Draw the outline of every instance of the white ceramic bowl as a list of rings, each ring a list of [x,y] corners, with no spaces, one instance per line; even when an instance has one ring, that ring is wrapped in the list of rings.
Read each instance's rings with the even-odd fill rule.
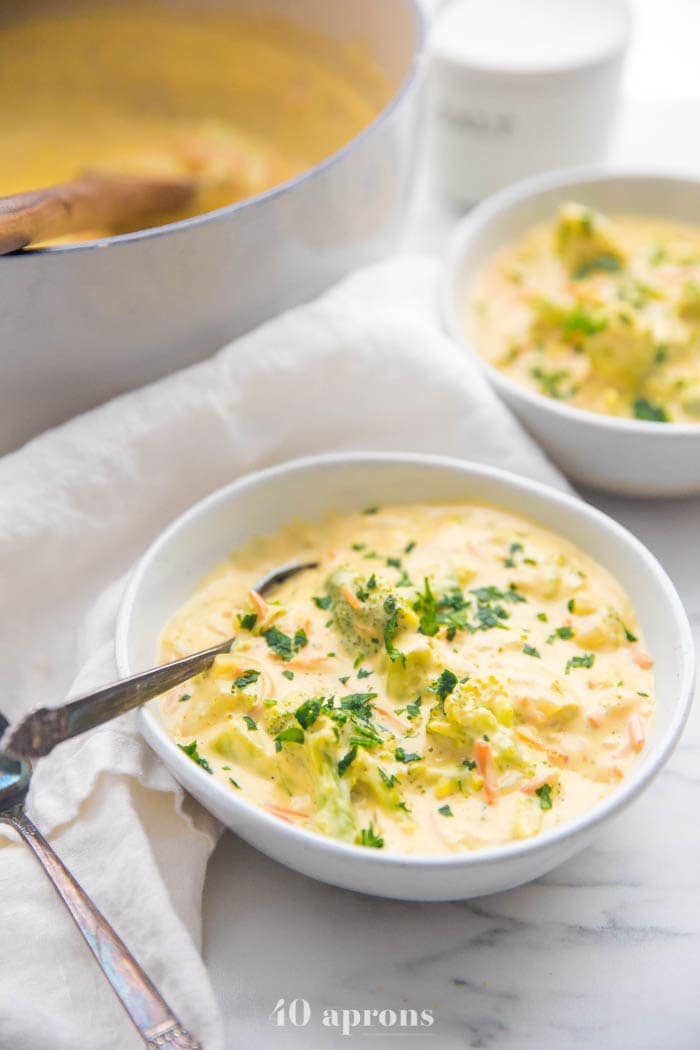
[[[354,890],[399,899],[436,900],[466,898],[503,890],[535,878],[578,852],[601,826],[626,807],[661,769],[678,739],[690,707],[694,674],[693,645],[688,621],[676,591],[658,562],[632,535],[609,518],[575,498],[497,470],[451,459],[409,454],[346,454],[298,460],[245,477],[203,499],[168,527],[152,545],[133,573],[119,613],[116,644],[119,673],[129,675],[156,663],[158,638],[163,625],[205,576],[238,545],[297,516],[319,517],[329,510],[348,510],[376,503],[464,499],[492,503],[528,517],[572,540],[615,574],[632,599],[656,666],[657,712],[646,749],[622,785],[601,804],[574,821],[532,839],[470,854],[412,857],[345,844],[288,825],[211,778],[183,754],[166,732],[156,700],[141,712],[142,733],[182,785],[225,824],[267,855],[309,876]]]
[[[387,105],[371,124],[339,150],[299,176],[258,195],[212,212],[163,226],[87,243],[27,251],[0,258],[0,367],[3,409],[0,413],[0,455],[41,431],[124,391],[132,389],[207,356],[234,337],[284,309],[310,299],[350,270],[393,249],[400,230],[413,171],[413,147],[422,58],[423,22],[417,0],[353,0],[348,4],[317,0],[159,0],[166,8],[225,8],[287,18],[295,24],[344,43],[366,45],[395,92]],[[16,7],[23,15],[46,5],[43,0],[26,0]],[[16,16],[3,10],[2,20]],[[83,1],[64,0],[63,7]]]
[[[443,318],[449,333],[463,345],[485,371],[493,386],[560,468],[575,481],[612,492],[638,496],[671,496],[700,492],[700,425],[655,423],[616,418],[578,409],[521,387],[485,361],[470,344],[464,332],[472,281],[492,254],[536,224],[551,218],[560,202],[573,199],[606,212],[640,214],[691,223],[700,221],[700,179],[653,173],[599,169],[574,169],[528,179],[489,198],[457,227],[448,254],[441,291]]]

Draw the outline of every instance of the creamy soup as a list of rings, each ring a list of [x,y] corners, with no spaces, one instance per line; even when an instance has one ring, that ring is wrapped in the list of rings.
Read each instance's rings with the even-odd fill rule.
[[[609,217],[572,202],[561,207],[554,221],[536,227],[489,261],[475,283],[465,324],[476,349],[493,365],[521,385],[571,405],[596,412],[654,422],[700,423],[700,228],[632,215]]]
[[[297,523],[253,542],[216,569],[163,630],[161,657],[168,661],[235,635],[231,653],[217,657],[212,669],[162,699],[167,728],[186,755],[229,788],[293,825],[361,846],[417,854],[468,851],[526,838],[580,815],[616,788],[643,748],[654,707],[652,663],[628,598],[608,572],[570,543],[524,519],[488,506],[462,504],[390,506],[329,518],[320,524]],[[319,562],[262,598],[252,587],[270,568],[297,559]]]
[[[65,181],[91,170],[196,178],[203,188],[188,211],[164,218],[173,219],[210,210],[268,189],[321,161],[368,125],[392,94],[373,58],[358,46],[345,46],[281,20],[185,6],[147,4],[47,4],[35,2],[8,5],[0,16],[0,196]],[[92,229],[81,240],[121,231]]]

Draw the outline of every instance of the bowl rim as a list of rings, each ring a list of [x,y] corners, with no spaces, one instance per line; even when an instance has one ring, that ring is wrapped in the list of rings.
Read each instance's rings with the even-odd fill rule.
[[[700,178],[691,171],[660,169],[654,167],[609,165],[605,164],[565,168],[525,178],[489,196],[458,223],[450,238],[441,269],[439,296],[439,306],[444,328],[455,342],[468,352],[499,392],[512,399],[520,400],[535,411],[546,412],[565,423],[591,426],[627,435],[652,436],[660,440],[671,440],[683,437],[700,439],[700,424],[672,422],[661,424],[655,422],[617,417],[566,404],[520,385],[501,372],[481,355],[465,332],[457,311],[457,281],[463,257],[471,240],[520,203],[550,190],[564,190],[586,183],[602,183],[621,180],[661,182],[669,185],[692,184],[700,191]]]
[[[340,162],[357,146],[374,136],[394,114],[414,89],[424,68],[426,51],[427,19],[419,0],[403,0],[412,18],[415,37],[412,56],[406,72],[387,103],[366,126],[336,150],[299,174],[262,192],[216,209],[173,222],[99,239],[34,249],[22,249],[9,254],[9,258],[27,258],[59,256],[63,254],[100,249],[116,245],[129,244],[198,227],[247,209],[253,209],[289,192],[297,186],[313,180]]]
[[[486,479],[533,496],[570,512],[614,535],[615,540],[632,548],[670,604],[680,642],[680,676],[677,701],[666,732],[647,755],[647,763],[634,766],[620,786],[598,804],[575,819],[530,838],[469,853],[408,855],[393,851],[372,851],[287,824],[247,799],[233,794],[226,786],[197,767],[181,750],[148,708],[139,711],[141,733],[181,784],[200,783],[205,797],[212,793],[235,818],[257,825],[265,837],[278,835],[289,844],[344,861],[366,864],[378,869],[385,867],[446,870],[483,867],[499,861],[504,863],[542,852],[593,830],[635,799],[665,764],[679,739],[692,705],[695,677],[695,653],[691,628],[683,605],[673,583],[654,555],[625,527],[576,496],[497,468],[449,456],[404,452],[340,452],[298,458],[246,474],[212,492],[186,509],[154,539],[133,569],[121,601],[117,619],[115,643],[116,664],[122,676],[135,673],[128,659],[128,634],[130,619],[151,562],[176,534],[196,518],[214,513],[251,487],[273,485],[280,477],[311,471],[331,470],[357,464],[384,464],[390,467],[407,465],[452,471],[466,478]],[[168,753],[167,763],[158,746]]]

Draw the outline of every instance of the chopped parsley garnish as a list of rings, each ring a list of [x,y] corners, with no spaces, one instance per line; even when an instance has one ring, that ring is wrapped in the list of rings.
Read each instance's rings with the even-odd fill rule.
[[[371,822],[369,827],[361,829],[356,841],[359,845],[374,848],[382,848],[384,845],[384,839],[379,835],[375,831]]]
[[[257,613],[253,612],[240,615],[238,617],[240,627],[245,630],[252,631],[257,623]]]
[[[537,648],[526,643],[522,647],[522,652],[531,657],[537,658],[541,658],[541,655]]]
[[[281,751],[283,742],[292,742],[302,744],[305,738],[303,730],[295,726],[291,726],[278,733],[275,739],[276,750]]]
[[[243,689],[247,686],[256,683],[260,676],[260,672],[254,669],[250,669],[245,672],[233,682],[233,689]]]
[[[476,769],[477,763],[473,760],[467,758],[463,760],[462,765],[471,770]]]
[[[636,419],[651,422],[668,422],[669,418],[667,413],[663,407],[655,404],[644,398],[637,398],[633,404],[633,414]]]
[[[575,655],[568,660],[566,666],[566,674],[570,673],[570,669],[583,668],[591,669],[595,662],[595,654],[591,653],[580,655]]]
[[[548,622],[548,617],[546,612],[541,611],[537,615],[537,619],[542,622]]]
[[[371,506],[364,509],[362,513],[366,515],[372,515],[377,514],[379,510],[379,506]]]
[[[448,817],[453,817],[453,813],[449,804],[446,804],[438,808],[438,812],[443,816]]]
[[[418,613],[420,618],[419,627],[419,632],[427,636],[434,636],[438,631],[440,626],[437,617],[437,604],[430,587],[429,579],[425,576],[424,581],[424,589],[423,593],[418,595],[413,609]]]
[[[179,701],[180,703],[185,702],[191,699],[191,694],[186,693],[181,696],[180,695]]]
[[[283,678],[284,677],[290,681],[294,679],[295,675],[293,671],[289,669],[286,669],[282,671]]]
[[[399,660],[405,667],[405,655],[398,650],[394,644],[394,639],[398,629],[400,612],[394,597],[390,595],[384,600],[384,610],[388,615],[388,619],[385,624],[384,629],[384,638],[386,651],[392,662]]]
[[[407,717],[411,720],[419,716],[422,703],[422,699],[421,696],[417,696],[415,700],[406,706]]]
[[[324,610],[328,610],[330,608],[332,600],[330,594],[325,596],[314,596],[313,599],[314,604],[320,609]]]
[[[595,273],[604,272],[612,273],[617,272],[621,269],[621,265],[620,261],[616,256],[609,253],[603,253],[581,264],[573,273],[572,280],[582,280]]]
[[[555,633],[558,638],[565,640],[569,640],[573,638],[573,631],[571,627],[567,625],[556,628]]]
[[[385,771],[380,767],[379,772],[380,777],[387,788],[392,789],[398,782],[398,778],[393,774],[387,775]]]
[[[228,777],[228,781],[236,788],[240,790],[240,784],[232,777]]]
[[[400,577],[396,583],[396,587],[399,588],[412,587],[412,581],[407,571],[403,569]]]
[[[415,549],[416,545],[416,541],[410,541],[405,547],[403,553],[407,555],[411,553]]]
[[[316,698],[312,698],[307,700],[298,707],[295,712],[295,717],[299,723],[304,729],[308,729],[318,718],[321,710],[322,703],[321,699]]]
[[[422,756],[416,753],[407,753],[401,746],[395,750],[395,757],[397,761],[407,764],[414,762],[421,761]]]
[[[402,563],[400,558],[396,557],[389,557],[385,560],[388,567],[392,567],[401,570],[402,568]]]
[[[199,754],[196,740],[194,740],[186,745],[179,744],[180,749],[193,761],[210,774],[213,774],[213,770],[207,759],[203,757]]]
[[[357,745],[351,747],[345,755],[338,761],[337,765],[338,773],[342,776],[347,770],[357,756]]]
[[[371,702],[379,695],[375,692],[368,692],[366,693],[353,693],[341,698],[341,708],[352,712],[368,722],[371,718],[373,713]]]
[[[349,680],[350,676],[346,674],[346,676],[339,677],[339,679],[338,679],[341,684],[346,685]]]
[[[552,808],[551,785],[547,783],[536,789],[535,793],[539,799],[540,808],[543,810],[549,810]]]
[[[349,738],[349,743],[352,745],[360,746],[366,749],[371,749],[376,746],[383,743],[382,738],[370,723],[357,717],[353,719],[353,730],[352,734]]]
[[[302,629],[297,630],[293,638],[281,631],[275,625],[262,633],[265,639],[269,648],[284,661],[288,661],[292,659],[300,649],[306,646],[308,641],[305,631]]]
[[[364,668],[360,668],[358,671],[357,678],[362,679],[367,678],[373,674],[373,672]]]
[[[565,391],[561,385],[571,378],[571,374],[567,369],[551,370],[546,370],[539,366],[534,366],[530,371],[531,376],[539,382],[542,392],[555,399],[564,400],[570,397],[574,391],[571,386]],[[514,566],[512,559],[510,567]]]
[[[256,721],[252,717],[248,715],[244,715],[243,717],[246,724],[250,732],[251,731],[257,731],[258,727]]]
[[[630,631],[624,623],[625,622],[620,621],[620,622],[625,634],[626,640],[631,643],[634,643],[638,641],[638,637]]]
[[[360,552],[366,548],[366,544],[362,542],[351,543],[351,548],[353,551]]]
[[[575,600],[576,599],[572,598],[567,601],[567,609],[570,613],[574,613],[575,611]]]
[[[431,687],[431,690],[437,694],[440,699],[444,701],[447,696],[454,690],[458,680],[456,675],[448,669],[445,669]]]

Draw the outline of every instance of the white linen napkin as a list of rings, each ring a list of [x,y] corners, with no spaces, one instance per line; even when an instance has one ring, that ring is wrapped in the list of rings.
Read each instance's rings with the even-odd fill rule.
[[[165,524],[195,500],[246,471],[304,454],[343,449],[395,449],[440,452],[496,465],[561,486],[561,478],[501,404],[464,353],[439,332],[435,299],[437,266],[430,258],[404,255],[359,272],[316,301],[277,318],[206,361],[77,418],[0,461],[0,651],[4,681],[0,709],[11,718],[37,705],[58,703],[69,693],[84,691],[117,677],[112,650],[115,615],[128,569]],[[141,739],[132,714],[63,746],[37,765],[30,798],[30,814],[157,984],[167,1000],[207,1050],[223,1050],[222,1025],[200,951],[201,900],[206,863],[217,836],[216,822],[187,797]],[[0,838],[0,1046],[20,1050],[133,1050],[142,1045],[29,850],[4,829]]]

